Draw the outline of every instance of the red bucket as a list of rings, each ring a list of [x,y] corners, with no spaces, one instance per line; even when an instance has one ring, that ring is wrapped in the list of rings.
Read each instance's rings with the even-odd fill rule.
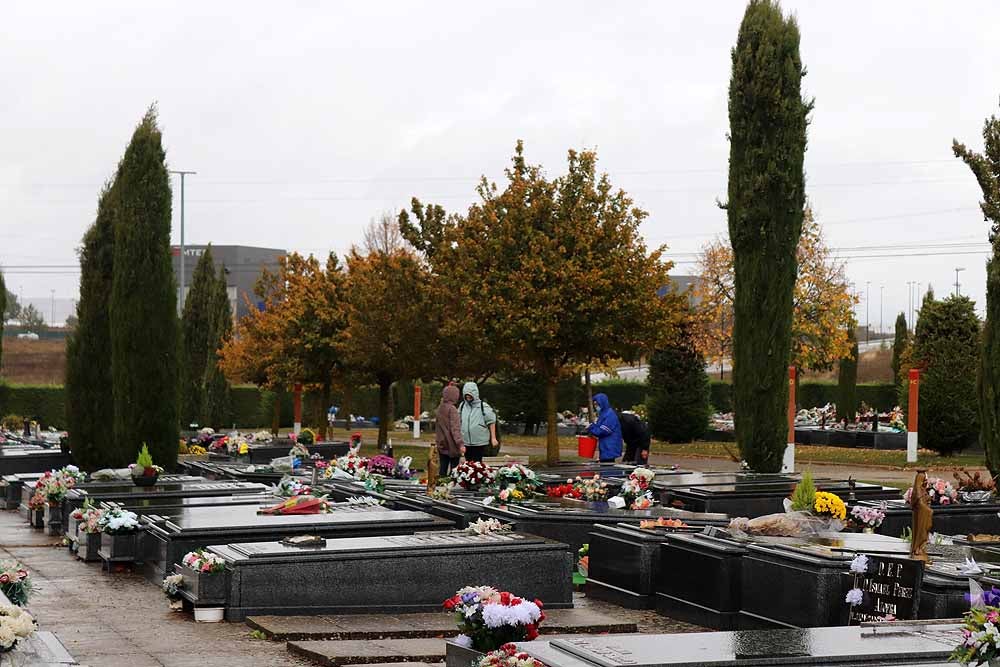
[[[590,459],[594,457],[598,442],[597,438],[589,435],[577,435],[578,445],[578,455],[583,458]]]

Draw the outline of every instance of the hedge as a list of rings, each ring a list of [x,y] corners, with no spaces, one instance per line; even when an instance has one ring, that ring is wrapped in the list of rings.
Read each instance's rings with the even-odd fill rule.
[[[40,386],[0,384],[0,415],[15,414],[32,417],[44,426],[65,427],[65,410],[64,387],[55,385]],[[526,406],[537,405],[538,409],[528,416],[536,418],[544,413],[544,394],[535,388],[499,382],[487,382],[481,388],[482,395],[490,404],[495,406],[505,420],[520,420]],[[233,422],[240,428],[263,427],[271,424],[274,401],[280,399],[277,393],[251,386],[235,386],[231,394]],[[616,380],[593,384],[594,393],[605,393],[614,408],[627,409],[644,402],[648,389],[645,383]],[[896,388],[894,384],[858,383],[858,400],[886,412],[896,405]],[[804,408],[818,407],[836,401],[837,384],[820,382],[801,382],[797,404]],[[375,387],[354,388],[348,408],[353,414],[371,417],[377,415],[378,393]],[[572,379],[559,384],[558,405],[560,410],[576,410],[586,404],[583,386]],[[396,420],[412,413],[413,404],[413,383],[397,383],[393,389],[393,406]],[[316,425],[325,418],[326,406],[321,406],[318,392],[306,392],[302,401],[305,424]],[[732,411],[731,384],[713,380],[710,387],[712,407],[718,412]],[[438,383],[422,384],[422,409],[433,415],[440,400],[442,386]],[[293,419],[292,394],[283,391],[280,395],[281,409],[280,424],[282,428],[291,427]],[[335,394],[331,399],[334,405],[343,405],[343,397]]]

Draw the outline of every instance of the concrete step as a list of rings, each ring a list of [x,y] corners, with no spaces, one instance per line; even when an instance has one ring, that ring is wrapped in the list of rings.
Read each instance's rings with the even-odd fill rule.
[[[426,664],[443,662],[445,658],[445,639],[416,639],[352,640],[333,641],[329,640],[307,641],[292,641],[287,644],[288,651],[325,667],[344,667],[348,665],[406,665],[410,667]]]
[[[278,641],[363,640],[396,639],[445,638],[454,637],[458,632],[452,615],[445,612],[390,615],[267,616],[253,616],[245,619],[248,626],[263,633],[267,638]],[[539,629],[542,634],[617,634],[638,632],[637,623],[589,609],[576,608],[546,611],[546,619]]]

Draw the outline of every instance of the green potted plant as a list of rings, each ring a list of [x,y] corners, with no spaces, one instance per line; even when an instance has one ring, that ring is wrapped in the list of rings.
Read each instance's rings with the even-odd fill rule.
[[[139,453],[135,464],[130,465],[130,469],[134,485],[140,486],[152,486],[156,483],[158,476],[163,470],[160,466],[154,465],[153,460],[146,444],[144,442],[142,448]]]

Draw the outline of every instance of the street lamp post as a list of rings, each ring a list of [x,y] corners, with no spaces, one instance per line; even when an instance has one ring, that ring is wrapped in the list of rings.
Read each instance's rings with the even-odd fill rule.
[[[884,326],[884,291],[885,285],[881,283],[880,288],[880,326],[879,331],[880,335],[883,335],[885,331]]]
[[[179,275],[179,288],[180,292],[177,305],[179,316],[183,311],[183,307],[185,299],[185,176],[198,173],[194,171],[176,170],[171,170],[170,173],[180,175],[181,191],[180,240]]]
[[[963,267],[956,267],[955,270],[956,279],[955,284],[955,295],[960,297],[960,285],[959,276],[960,272],[964,271],[966,269]]]
[[[870,342],[870,288],[871,282],[866,280],[866,344]]]
[[[50,326],[55,326],[54,311],[54,296],[55,290],[50,288]]]

